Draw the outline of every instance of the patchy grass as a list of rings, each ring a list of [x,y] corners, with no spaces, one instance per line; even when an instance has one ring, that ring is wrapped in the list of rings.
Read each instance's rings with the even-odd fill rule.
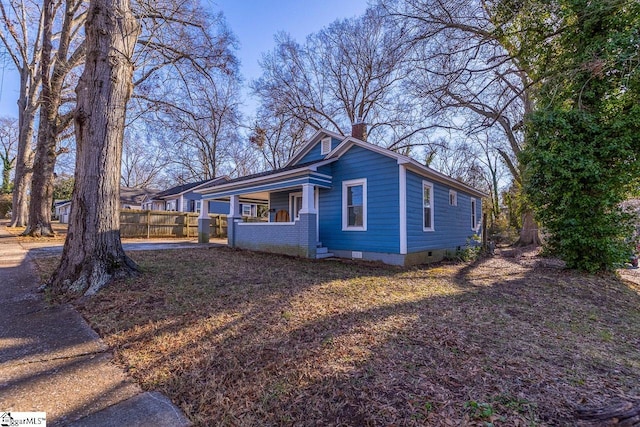
[[[576,405],[604,403],[617,396],[640,395],[640,289],[613,277],[593,277],[567,271],[532,257],[497,257],[476,263],[401,269],[375,264],[329,261],[314,261],[219,248],[182,251],[139,252],[130,254],[145,270],[141,277],[117,283],[78,307],[113,350],[116,361],[146,389],[162,390],[198,425],[429,425],[514,426],[573,425]],[[53,260],[40,259],[40,268],[46,272],[55,266]]]

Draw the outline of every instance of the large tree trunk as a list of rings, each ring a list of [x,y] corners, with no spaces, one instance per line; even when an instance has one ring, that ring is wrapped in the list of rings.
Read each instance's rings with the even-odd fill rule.
[[[51,224],[51,214],[53,194],[53,171],[55,164],[55,144],[56,138],[54,122],[60,100],[60,95],[51,90],[50,70],[52,59],[52,40],[53,34],[52,30],[54,18],[54,0],[45,0],[43,7],[43,25],[42,55],[40,64],[42,88],[38,135],[33,168],[33,176],[31,190],[31,198],[29,206],[29,221],[26,229],[23,234],[37,237],[42,236],[50,236],[54,234]]]
[[[53,235],[51,220],[53,200],[53,190],[54,170],[57,158],[57,145],[59,136],[69,121],[60,115],[65,78],[81,57],[81,46],[69,58],[68,54],[75,34],[75,20],[79,13],[81,0],[65,0],[61,31],[54,33],[53,27],[60,4],[53,0],[45,0],[43,6],[43,25],[42,52],[40,64],[42,89],[41,94],[38,137],[33,168],[33,174],[29,212],[29,222],[24,234],[36,237]],[[52,43],[54,37],[59,41],[54,51]]]
[[[28,212],[29,206],[28,191],[31,185],[32,173],[32,152],[30,142],[23,144],[21,139],[19,144],[15,170],[12,203],[12,214],[10,227],[22,227],[27,225],[28,221]]]
[[[78,99],[75,120],[75,132],[77,144],[77,158],[70,224],[61,262],[48,285],[55,295],[66,298],[94,294],[113,279],[135,274],[138,270],[134,262],[127,257],[121,245],[119,226],[119,193],[120,171],[126,107],[132,88],[133,65],[131,61],[134,48],[140,29],[131,11],[129,0],[91,0],[86,23],[86,66],[76,89]]]
[[[538,225],[534,218],[532,210],[526,210],[522,215],[522,227],[517,245],[525,246],[534,245],[540,245],[541,241],[539,232]]]
[[[28,195],[31,184],[33,159],[32,142],[33,137],[35,116],[37,108],[37,104],[36,100],[38,91],[35,86],[39,80],[35,79],[30,69],[26,68],[21,71],[20,97],[18,101],[19,117],[19,134],[14,179],[12,207],[12,215],[10,227],[22,227],[28,225],[28,218],[29,202]]]
[[[54,171],[56,155],[56,136],[48,121],[46,109],[45,101],[41,107],[40,121],[38,133],[38,140],[33,167],[33,173],[31,189],[31,199],[29,205],[29,219],[27,227],[23,234],[36,237],[45,236],[51,236],[54,234],[51,223],[51,219],[53,198],[53,187]]]

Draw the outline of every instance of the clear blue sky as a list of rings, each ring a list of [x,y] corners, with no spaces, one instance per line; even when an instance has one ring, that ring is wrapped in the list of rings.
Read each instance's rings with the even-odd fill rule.
[[[211,3],[214,10],[222,10],[227,20],[228,25],[238,38],[240,45],[238,56],[241,62],[241,71],[246,83],[260,76],[260,69],[258,63],[262,53],[271,50],[274,46],[273,35],[281,30],[287,32],[300,42],[309,34],[317,31],[339,18],[348,18],[361,15],[367,7],[367,0],[327,0],[321,1],[297,0],[214,0]],[[0,115],[17,116],[16,103],[18,92],[18,80],[15,71],[10,65],[0,70],[1,83],[0,102]],[[248,99],[247,108],[251,109],[251,103]]]

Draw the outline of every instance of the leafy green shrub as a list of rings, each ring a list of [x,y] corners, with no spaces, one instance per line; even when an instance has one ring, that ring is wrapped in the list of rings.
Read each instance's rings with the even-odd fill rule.
[[[465,246],[461,246],[454,253],[447,251],[445,254],[444,258],[448,260],[457,261],[472,261],[477,259],[480,255],[482,251],[481,240],[480,236],[475,234],[468,237]]]

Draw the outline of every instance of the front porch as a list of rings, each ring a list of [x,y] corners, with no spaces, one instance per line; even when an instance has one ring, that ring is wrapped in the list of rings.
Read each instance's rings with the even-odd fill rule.
[[[331,188],[331,177],[306,168],[302,170],[293,170],[275,181],[263,176],[256,180],[242,180],[223,185],[208,194],[203,195],[203,200],[229,200],[230,210],[228,217],[228,247],[283,254],[308,258],[325,257],[329,255],[326,248],[322,248],[319,242],[318,195],[321,188]],[[246,222],[241,218],[240,203],[244,200],[253,200],[267,205],[269,209],[267,222]],[[206,212],[201,212],[202,230],[206,229]]]

